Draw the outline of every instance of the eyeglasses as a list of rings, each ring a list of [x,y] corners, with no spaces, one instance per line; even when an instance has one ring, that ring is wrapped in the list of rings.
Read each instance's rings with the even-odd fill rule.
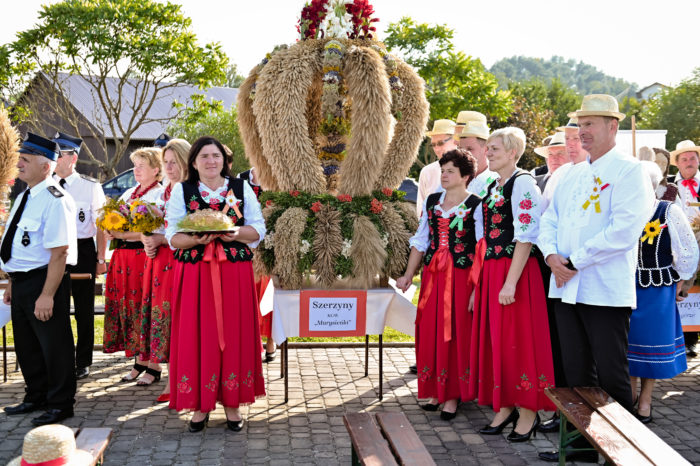
[[[454,138],[450,138],[452,137],[439,141],[435,143],[431,142],[431,147],[435,148],[436,147],[440,147],[449,142]]]

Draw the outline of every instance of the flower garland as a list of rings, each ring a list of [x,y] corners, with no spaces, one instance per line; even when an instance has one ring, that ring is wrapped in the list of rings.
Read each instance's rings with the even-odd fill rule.
[[[374,9],[368,0],[313,0],[304,6],[296,26],[300,40],[326,38],[372,39],[372,34],[377,30],[372,24],[380,20],[372,17]]]
[[[376,44],[371,47],[383,58],[389,81],[392,99],[392,114],[396,120],[400,120],[402,116],[401,110],[402,97],[404,90],[404,86],[398,74],[398,64],[394,56],[390,54],[384,49]]]

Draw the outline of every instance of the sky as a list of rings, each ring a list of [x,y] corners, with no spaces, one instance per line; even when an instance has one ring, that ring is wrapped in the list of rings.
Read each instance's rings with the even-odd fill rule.
[[[700,3],[696,0],[593,0],[573,2],[546,0],[495,0],[478,2],[473,0],[370,0],[380,21],[378,38],[382,40],[384,27],[404,16],[410,16],[417,22],[446,25],[455,30],[455,48],[481,60],[487,68],[500,59],[518,55],[549,59],[555,55],[593,65],[605,73],[635,83],[641,88],[656,82],[673,86],[691,75],[693,69],[700,66],[700,27],[697,22],[700,12]],[[277,44],[294,42],[298,38],[295,26],[304,0],[241,1],[237,0],[170,0],[183,6],[184,13],[192,19],[192,28],[202,42],[219,42],[233,63],[237,64],[240,73],[245,75]],[[3,0],[3,16],[13,21],[5,21],[0,31],[0,43],[12,42],[16,32],[31,28],[37,21],[41,5],[55,1],[25,0],[19,1]]]

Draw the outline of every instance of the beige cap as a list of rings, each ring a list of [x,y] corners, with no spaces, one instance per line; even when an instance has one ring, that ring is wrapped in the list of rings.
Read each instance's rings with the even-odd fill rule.
[[[441,134],[454,135],[455,131],[455,126],[457,125],[453,121],[445,119],[435,120],[432,131],[429,131],[425,134],[430,137],[431,136]]]
[[[550,138],[549,145],[540,147],[534,149],[535,153],[545,158],[548,158],[550,148],[555,147],[560,147],[565,148],[565,132],[557,132]]]
[[[604,116],[613,117],[621,121],[625,118],[625,114],[619,112],[619,106],[617,100],[612,96],[604,94],[593,94],[584,96],[580,109],[570,113],[567,116],[571,118],[579,118],[585,116]]]
[[[695,145],[692,140],[685,140],[680,142],[676,146],[676,150],[670,152],[670,162],[672,166],[677,166],[676,161],[677,156],[685,152],[689,152],[691,151],[696,152],[700,157],[700,146]]]

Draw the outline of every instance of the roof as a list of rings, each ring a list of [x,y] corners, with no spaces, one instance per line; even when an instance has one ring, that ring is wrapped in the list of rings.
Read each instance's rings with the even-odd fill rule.
[[[235,105],[238,92],[237,88],[213,87],[202,91],[198,87],[184,84],[167,89],[160,90],[157,98],[147,114],[148,121],[141,125],[131,136],[131,140],[151,140],[166,131],[169,121],[178,111],[172,105],[175,101],[187,105],[191,102],[190,98],[194,94],[204,94],[209,101],[220,100],[226,110]],[[59,78],[67,100],[92,124],[104,131],[104,136],[109,139],[122,138],[122,133],[114,135],[106,122],[105,113],[98,101],[94,88],[84,76],[60,73]],[[124,96],[133,100],[135,96],[143,87],[143,81],[129,80],[122,91]],[[119,78],[106,77],[105,83],[108,93],[114,96],[118,95]],[[121,120],[125,125],[132,116],[131,109],[131,101],[122,103]]]

